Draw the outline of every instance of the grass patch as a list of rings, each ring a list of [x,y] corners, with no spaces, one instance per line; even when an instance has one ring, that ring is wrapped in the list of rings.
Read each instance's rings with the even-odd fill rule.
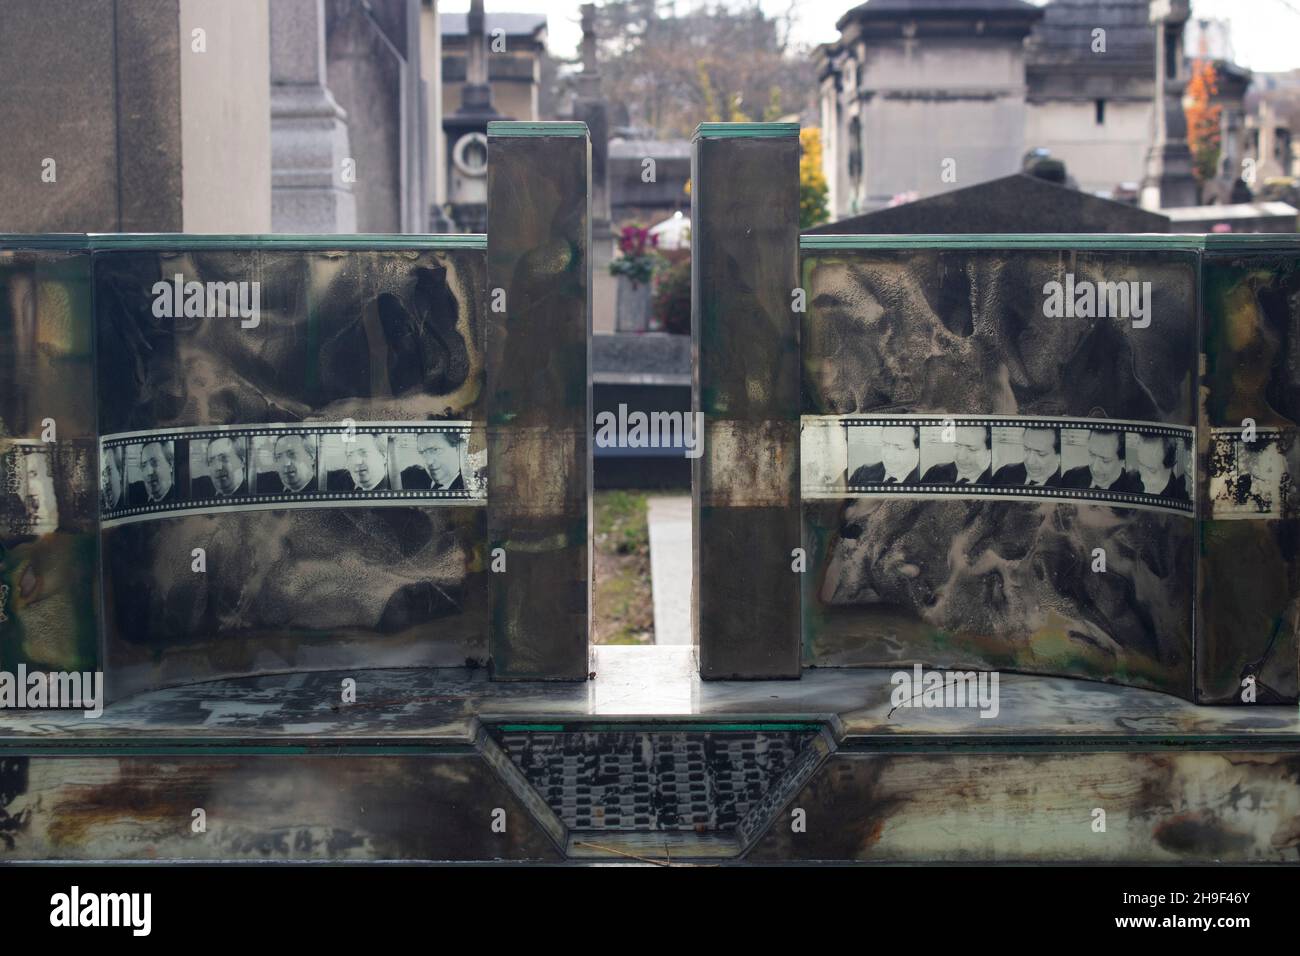
[[[594,493],[595,552],[594,559],[594,642],[600,644],[653,644],[653,606],[651,585],[647,512],[647,495],[633,491],[607,490]]]

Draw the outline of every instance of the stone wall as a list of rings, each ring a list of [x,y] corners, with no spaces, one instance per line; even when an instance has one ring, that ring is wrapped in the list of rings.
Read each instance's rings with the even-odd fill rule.
[[[247,63],[266,63],[267,0],[236,0],[219,6],[188,0],[159,0],[147,4],[113,0],[16,0],[5,4],[4,30],[0,31],[0,85],[7,91],[0,106],[0,127],[23,134],[6,136],[0,144],[0,232],[129,231],[265,231],[269,224],[269,136],[266,70],[248,70]],[[204,29],[202,52],[197,48],[192,30]]]

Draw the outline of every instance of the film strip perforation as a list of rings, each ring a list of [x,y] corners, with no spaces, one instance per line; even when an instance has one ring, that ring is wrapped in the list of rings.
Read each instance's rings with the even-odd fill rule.
[[[486,503],[486,442],[484,426],[467,421],[363,422],[350,421],[208,426],[119,433],[103,436],[99,443],[100,513],[103,526],[182,514],[204,514],[277,509],[456,504],[479,505]]]
[[[1115,507],[1153,509],[1190,515],[1196,514],[1195,431],[1193,427],[1119,419],[957,414],[860,414],[803,416],[801,446],[802,498],[809,499],[868,497],[931,500],[939,499],[1051,501],[1103,504]]]
[[[919,416],[844,416],[837,419],[842,426],[920,426],[943,427],[952,422],[958,427],[985,425],[993,427],[1021,428],[1031,426],[1076,428],[1093,426],[1114,429],[1127,429],[1163,436],[1188,437],[1195,431],[1189,426],[1174,426],[1126,420],[1085,418],[1035,417],[999,417],[960,415],[941,416],[923,415]],[[804,422],[833,419],[837,416],[803,416]],[[1260,429],[1261,434],[1269,429]]]

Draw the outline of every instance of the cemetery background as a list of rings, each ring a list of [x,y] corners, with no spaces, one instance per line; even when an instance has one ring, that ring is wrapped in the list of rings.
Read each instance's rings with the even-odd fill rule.
[[[1230,23],[1191,15],[1180,34],[1178,90],[1156,90],[1156,47],[1145,0],[951,4],[879,0],[850,9],[824,4],[775,11],[738,0],[704,8],[627,0],[539,13],[491,2],[479,27],[487,54],[477,66],[468,59],[469,2],[448,13],[429,0],[232,0],[216,9],[197,0],[168,0],[121,10],[115,0],[84,4],[13,0],[0,41],[0,77],[11,90],[7,128],[29,131],[0,145],[0,228],[7,231],[404,232],[479,230],[481,167],[467,173],[455,145],[482,132],[489,117],[525,120],[581,117],[593,130],[594,221],[593,360],[595,410],[689,408],[689,303],[689,137],[697,122],[794,119],[804,127],[802,227],[834,232],[1294,230],[1300,84],[1296,72],[1252,73],[1234,63]],[[1184,164],[1166,200],[1137,202],[1147,170],[1157,105],[1181,96],[1198,149],[1195,170]],[[688,472],[680,455],[597,451],[595,475],[599,488],[688,488]],[[639,282],[618,274],[622,233],[639,227],[657,234]],[[47,152],[68,154],[54,181],[27,188]],[[945,5],[955,11],[907,39],[901,25]],[[553,31],[579,44],[554,51]],[[837,34],[840,39],[814,47],[805,38]],[[956,169],[944,176],[940,165],[950,152]],[[863,42],[877,51],[867,70]]]
[[[566,60],[547,51],[547,17],[474,2],[467,17],[422,0],[234,0],[217,17],[199,0],[163,0],[149,7],[109,1],[76,6],[16,0],[0,33],[0,76],[15,92],[5,126],[29,132],[0,144],[0,232],[119,231],[336,234],[483,231],[486,160],[475,148],[491,120],[582,120],[592,133],[593,414],[616,408],[690,410],[691,347],[680,313],[682,265],[690,261],[690,133],[700,121],[796,122],[806,128],[800,158],[800,228],[818,233],[1052,232],[1295,231],[1296,75],[1253,76],[1235,66],[1222,24],[1179,21],[1170,46],[1158,42],[1144,3],[964,4],[916,35],[904,29],[929,3],[877,0],[840,13],[840,42],[799,50],[780,23],[743,4],[673,17],[655,3],[602,3],[587,13],[580,55]],[[596,577],[596,641],[673,643],[661,617],[684,629],[680,570],[692,566],[680,505],[692,479],[679,449],[596,449],[594,466]],[[619,237],[634,226],[660,231],[665,253],[637,306],[620,303]],[[1085,25],[1107,18],[1113,61],[1063,55]],[[36,190],[46,151],[75,156]],[[1213,65],[1218,84],[1195,101],[1188,79]],[[973,142],[973,158],[945,154],[976,128],[995,144]],[[927,108],[954,103],[966,119],[950,129]],[[1180,117],[1202,137],[1199,153],[1175,136]],[[1157,81],[1157,55],[1177,50],[1175,68]],[[674,318],[650,310],[658,292],[679,307]],[[1061,132],[1077,121],[1087,132],[1076,138]],[[884,100],[901,115],[873,116]],[[881,54],[866,62],[864,41]]]

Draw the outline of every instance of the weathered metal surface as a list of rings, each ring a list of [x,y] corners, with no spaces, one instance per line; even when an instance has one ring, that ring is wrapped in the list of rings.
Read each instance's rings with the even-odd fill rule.
[[[802,329],[803,411],[806,415],[869,413],[1078,417],[1186,426],[1195,425],[1197,260],[1194,249],[1096,248],[971,248],[966,245],[890,248],[844,236],[842,249],[828,246],[837,237],[816,237],[823,245],[803,250],[802,269],[809,305]],[[835,502],[805,501],[802,516],[811,572],[804,576],[804,659],[806,664],[956,666],[1069,675],[1128,683],[1191,697],[1194,519],[1178,514],[1057,501],[1025,502],[982,499],[955,490],[944,500],[904,500],[861,497]],[[1146,327],[1136,314],[1051,318],[1044,309],[1048,283],[1148,283]],[[1098,548],[1106,555],[1105,573],[1094,570]]]
[[[500,679],[585,679],[591,610],[590,301],[591,277],[590,236],[590,142],[583,125],[494,123],[489,125],[488,214],[488,390],[489,548],[503,550],[505,569],[490,575],[492,675]]]
[[[1257,702],[1297,702],[1300,655],[1300,516],[1277,509],[1242,520],[1215,519],[1218,501],[1210,500],[1211,429],[1227,429],[1239,436],[1249,421],[1259,430],[1278,429],[1293,442],[1300,424],[1300,370],[1295,357],[1300,338],[1300,242],[1255,238],[1215,237],[1203,257],[1203,385],[1201,393],[1202,498],[1205,502],[1200,529],[1196,688],[1198,700],[1207,703],[1248,703],[1243,698],[1253,696]],[[1252,491],[1243,484],[1232,497],[1246,499]],[[1298,472],[1289,469],[1283,476],[1293,488]],[[1253,681],[1252,693],[1246,693],[1245,681]]]
[[[93,610],[98,603],[96,468],[95,457],[96,412],[94,403],[90,309],[90,254],[69,238],[64,249],[24,237],[0,238],[0,670],[13,672],[20,663],[39,670],[86,671],[99,669],[97,621]]]
[[[993,863],[997,862],[1184,863],[1300,863],[1300,754],[1289,752],[1081,753],[836,753],[822,766],[817,776],[783,808],[746,859],[758,863],[808,861]],[[795,810],[802,810],[802,831],[794,832]]]
[[[1123,745],[1184,746],[1195,740],[1274,742],[1278,747],[1300,747],[1300,714],[1294,706],[1259,704],[1251,708],[1202,707],[1170,695],[1109,683],[1019,674],[1002,674],[997,717],[984,719],[976,708],[893,708],[893,669],[821,668],[808,670],[800,681],[719,682],[702,680],[693,665],[690,647],[594,647],[594,678],[586,684],[490,681],[484,668],[325,671],[219,680],[150,691],[111,703],[98,719],[85,719],[79,711],[0,711],[0,745],[16,747],[71,745],[109,739],[278,742],[411,740],[417,738],[465,745],[475,739],[475,720],[506,722],[534,720],[550,723],[589,717],[613,721],[701,718],[765,722],[835,716],[847,737],[885,736],[982,740],[1002,738],[1083,740],[1101,737]],[[356,703],[341,703],[341,680],[356,680]]]
[[[701,674],[708,679],[799,677],[799,578],[792,566],[799,543],[798,494],[799,347],[796,311],[799,141],[794,124],[707,124],[696,133],[692,174],[693,407],[704,416],[703,456],[693,462],[693,620]]]
[[[612,859],[735,859],[756,839],[756,859],[1107,859],[1291,859],[1300,743],[1300,715],[1293,706],[1213,708],[1122,685],[1026,675],[1003,674],[998,714],[989,720],[970,708],[893,708],[890,670],[815,668],[800,681],[704,682],[687,648],[606,647],[595,651],[596,677],[588,683],[489,681],[484,669],[360,670],[258,676],[159,689],[114,702],[95,720],[70,712],[0,712],[0,859],[561,859]],[[661,810],[691,793],[701,798],[707,833],[640,825],[635,815],[616,830],[575,815],[565,824],[565,781],[611,798],[619,809],[639,795]],[[1107,809],[1110,835],[1102,850],[1067,831],[1076,824],[1087,830],[1094,805]],[[814,733],[796,755],[781,747],[774,763],[756,742],[792,731]],[[524,771],[486,740],[495,733],[521,736]],[[794,806],[807,810],[807,840],[783,843]],[[346,676],[356,680],[356,703],[340,703],[340,683]],[[857,836],[880,824],[883,839],[860,847]],[[207,812],[207,833],[192,831],[194,808]],[[506,810],[506,833],[490,829],[495,808]]]
[[[485,424],[485,258],[481,249],[420,247],[335,250],[317,240],[300,249],[251,242],[241,248],[207,248],[201,239],[175,240],[166,251],[113,249],[96,252],[94,269],[100,434],[182,427],[308,422],[343,433],[350,422],[416,422],[447,417]],[[101,533],[105,568],[105,643],[110,697],[164,684],[244,673],[369,665],[446,666],[486,660],[488,607],[483,557],[486,529],[481,506],[371,507],[191,514],[105,528]],[[234,315],[158,317],[155,284],[179,274],[187,281],[260,284],[261,315],[251,328]],[[198,574],[191,565],[193,548],[205,549],[206,570]]]
[[[271,750],[255,754],[208,749],[193,755],[174,752],[63,756],[0,756],[0,860],[130,860],[175,859],[248,861],[355,860],[558,860],[560,852],[478,753],[338,753],[324,756]],[[203,831],[196,831],[196,810],[203,810]]]
[[[1024,753],[1003,750],[979,753],[835,753],[796,794],[778,806],[745,861],[926,862],[1300,862],[1300,756],[1294,752]],[[521,799],[500,781],[479,754],[350,753],[330,755],[209,753],[0,757],[0,861],[101,859],[300,860],[559,860],[562,856]],[[610,835],[576,830],[572,858],[613,858]],[[737,850],[702,843],[674,843],[673,859],[732,854]],[[663,840],[638,829],[649,857]],[[195,832],[195,810],[202,809],[206,831]],[[1105,831],[1096,830],[1097,810],[1105,811]]]

